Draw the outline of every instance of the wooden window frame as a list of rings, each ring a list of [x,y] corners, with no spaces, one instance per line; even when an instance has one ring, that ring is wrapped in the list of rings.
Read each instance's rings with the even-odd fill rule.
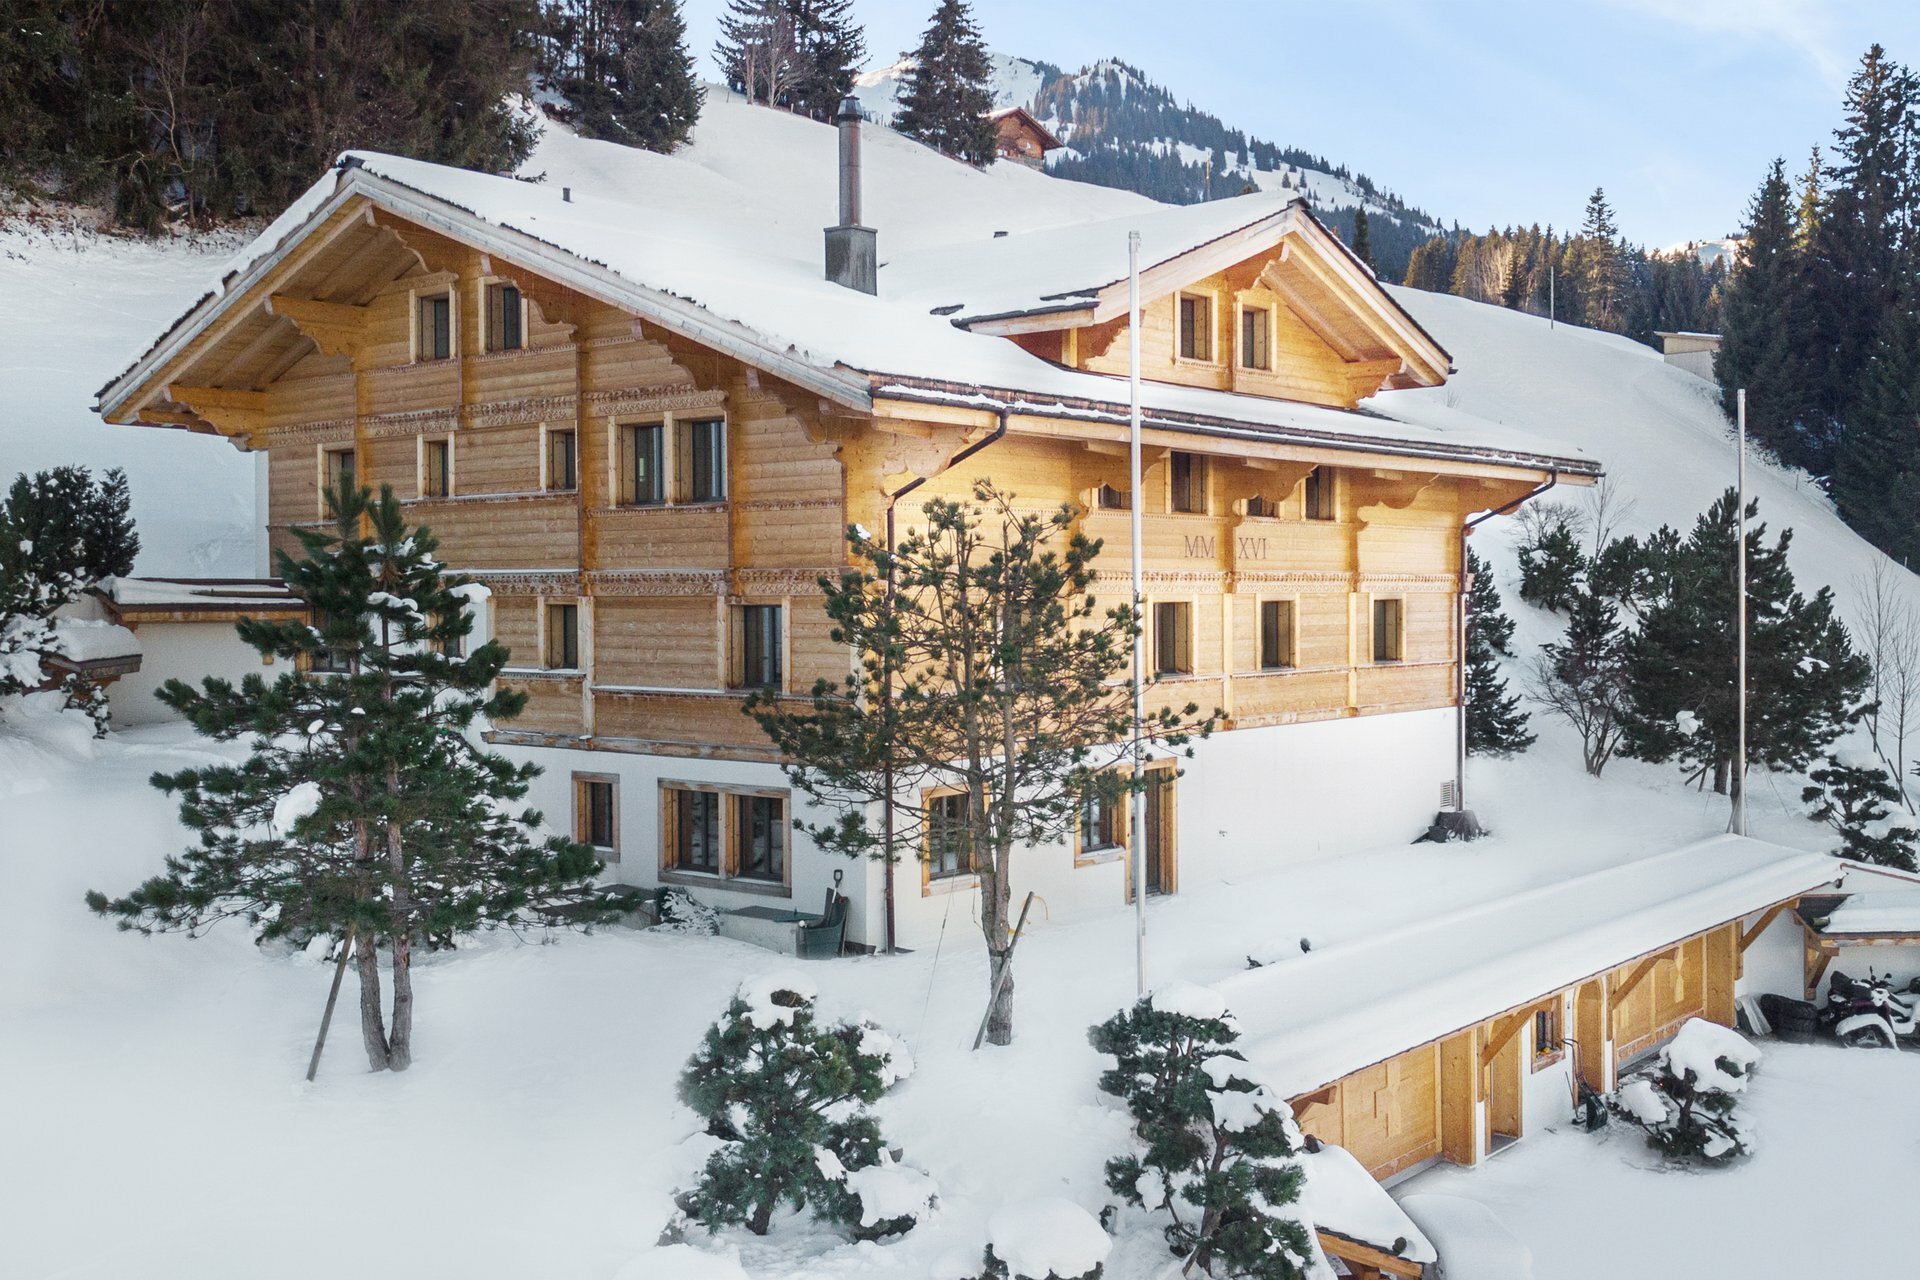
[[[1151,627],[1150,655],[1152,662],[1151,677],[1156,680],[1196,675],[1195,650],[1195,637],[1196,615],[1195,602],[1189,598],[1149,600]],[[1177,610],[1185,609],[1184,640],[1176,644],[1176,662],[1184,649],[1185,667],[1165,668],[1161,667],[1161,611],[1163,607]]]
[[[1169,450],[1166,460],[1165,475],[1166,494],[1165,505],[1167,514],[1180,515],[1209,516],[1212,511],[1212,492],[1214,477],[1214,459],[1209,455],[1190,450]],[[1193,473],[1197,468],[1198,476],[1197,488],[1199,504],[1197,508],[1183,508],[1175,505],[1175,495],[1180,491],[1175,480],[1175,461],[1178,457],[1186,459],[1189,470],[1188,498],[1192,498],[1195,487]]]
[[[621,847],[620,791],[618,774],[584,772],[573,772],[572,777],[574,792],[574,841],[590,846],[608,862],[619,862]],[[609,821],[612,844],[602,845],[592,839],[590,809],[586,802],[588,786],[604,785],[610,788],[609,801],[610,810]]]
[[[1339,520],[1339,483],[1338,469],[1319,464],[1301,482],[1301,509],[1302,519],[1314,523],[1333,523]],[[1323,478],[1325,514],[1315,515],[1311,492],[1317,477]]]
[[[1274,364],[1274,308],[1270,305],[1260,305],[1241,303],[1236,305],[1235,342],[1238,369],[1263,374],[1272,374]],[[1261,363],[1256,364],[1249,360],[1246,340],[1247,320],[1255,315],[1264,318],[1265,340],[1259,355]]]
[[[543,423],[540,429],[540,491],[547,493],[577,493],[580,486],[580,467],[579,430],[573,426],[549,426]],[[563,487],[555,485],[553,473],[553,443],[555,439],[563,436],[572,438],[571,461],[572,483]]]
[[[528,350],[528,299],[517,283],[506,278],[492,277],[481,280],[481,291],[485,332],[485,350],[490,353]],[[517,341],[510,345],[506,343],[506,313],[501,306],[504,292],[510,289],[515,293]]]
[[[1281,504],[1277,501],[1260,494],[1255,494],[1241,501],[1239,513],[1243,519],[1279,519],[1282,515]]]
[[[1111,818],[1114,840],[1109,844],[1093,845],[1088,843],[1085,818],[1087,801],[1085,797],[1077,808],[1074,832],[1073,861],[1075,867],[1099,865],[1125,860],[1130,841],[1131,792],[1123,792],[1116,796],[1108,797],[1106,802],[1114,806]]]
[[[1169,865],[1162,868],[1162,884],[1159,897],[1169,897],[1178,893],[1180,859],[1178,813],[1179,800],[1178,781],[1183,774],[1177,760],[1164,758],[1145,762],[1142,771],[1144,775],[1172,774],[1172,790],[1169,794],[1165,818],[1172,835],[1172,855]],[[1133,860],[1136,846],[1131,829],[1131,809],[1129,809],[1129,828],[1126,849],[1125,900],[1128,904],[1134,903],[1135,868]],[[1144,820],[1146,803],[1143,799],[1142,810]],[[1150,780],[1146,785],[1157,785]]]
[[[1406,647],[1406,597],[1398,595],[1368,595],[1368,652],[1372,665],[1396,665],[1404,663]],[[1392,606],[1393,628],[1389,654],[1382,657],[1381,630],[1381,606]]]
[[[456,491],[456,448],[454,435],[449,434],[437,436],[421,436],[416,438],[416,491],[419,501],[452,499]],[[430,451],[436,445],[445,447],[445,463],[444,490],[436,492],[429,487],[431,472],[429,461]]]
[[[1221,363],[1217,327],[1219,300],[1214,291],[1187,289],[1176,292],[1173,303],[1174,311],[1173,351],[1175,363],[1219,367]],[[1185,326],[1184,313],[1188,302],[1198,303],[1206,309],[1205,326],[1196,325],[1194,331],[1196,338],[1203,333],[1206,339],[1206,356],[1184,354],[1187,332]]]
[[[1262,595],[1256,597],[1255,636],[1255,669],[1264,674],[1297,670],[1299,666],[1300,608],[1299,595]],[[1266,609],[1269,604],[1283,606],[1288,614],[1288,631],[1286,651],[1280,665],[1270,666],[1266,664]]]
[[[669,415],[668,424],[673,458],[668,473],[674,481],[667,500],[672,505],[705,506],[724,505],[729,499],[730,440],[727,420],[721,413],[707,416]],[[704,496],[695,496],[694,461],[698,451],[695,436],[703,428],[717,429],[718,437],[718,458],[712,479],[715,491]]]
[[[791,674],[791,600],[782,599],[744,599],[733,602],[728,609],[728,653],[727,666],[728,688],[735,690],[771,689],[780,692],[790,692]],[[774,634],[776,670],[774,682],[769,683],[749,682],[747,668],[748,610],[778,609],[778,623]]]
[[[584,671],[586,662],[583,637],[588,629],[583,599],[578,598],[542,597],[539,602],[540,654],[542,669],[551,672]],[[554,652],[554,626],[553,611],[561,608],[572,608],[574,621],[573,650],[574,663],[569,664],[556,662]]]
[[[922,897],[938,893],[970,890],[979,887],[978,850],[969,847],[967,869],[935,875],[932,870],[932,822],[930,816],[937,801],[954,796],[969,797],[966,787],[939,786],[922,789],[921,812],[927,816],[921,823],[920,854]]]
[[[1131,511],[1131,494],[1128,489],[1103,482],[1094,488],[1089,505],[1090,509],[1112,511]]]
[[[322,521],[331,519],[326,498],[326,489],[335,482],[333,459],[344,456],[350,459],[354,475],[353,484],[357,488],[359,468],[356,445],[319,445],[316,450],[317,469],[318,475],[315,489],[317,518]]]
[[[611,419],[608,444],[609,505],[616,508],[725,507],[731,500],[732,424],[726,412],[716,409],[700,412],[668,413],[637,419]],[[627,442],[649,428],[659,430],[657,497],[644,502],[628,496],[631,452]],[[713,477],[716,492],[694,497],[693,460],[696,454],[694,436],[701,428],[711,426],[717,430],[719,455]]]
[[[1530,1051],[1528,1057],[1531,1070],[1536,1072],[1547,1069],[1560,1062],[1567,1056],[1565,995],[1558,995],[1532,1010],[1529,1020]],[[1548,1020],[1548,1044],[1543,1048],[1539,1032],[1542,1017]]]
[[[729,784],[687,779],[661,779],[657,785],[660,822],[657,873],[661,883],[722,888],[731,892],[788,898],[792,897],[793,857],[792,795],[789,789]],[[738,831],[740,800],[754,798],[775,799],[782,805],[778,828],[780,842],[781,876],[779,880],[740,875],[738,864]],[[678,793],[691,791],[716,795],[719,824],[717,869],[711,872],[687,869],[676,865],[679,842]]]
[[[458,291],[451,284],[437,288],[416,290],[411,293],[411,364],[434,364],[457,357],[460,351],[460,313]],[[444,356],[427,353],[428,337],[425,310],[426,304],[443,299],[447,305],[447,352]]]
[[[656,508],[668,505],[671,497],[668,480],[672,473],[670,451],[672,432],[670,419],[616,422],[612,433],[611,502],[616,508]],[[658,430],[659,448],[655,461],[655,481],[652,487],[656,496],[641,500],[636,480],[629,488],[633,459],[638,455],[641,433]]]

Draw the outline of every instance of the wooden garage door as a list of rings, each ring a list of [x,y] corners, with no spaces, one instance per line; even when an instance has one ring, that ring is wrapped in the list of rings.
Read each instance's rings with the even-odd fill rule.
[[[1296,1102],[1296,1115],[1304,1131],[1346,1148],[1377,1178],[1384,1178],[1440,1153],[1439,1046],[1431,1043],[1350,1075],[1325,1091]]]

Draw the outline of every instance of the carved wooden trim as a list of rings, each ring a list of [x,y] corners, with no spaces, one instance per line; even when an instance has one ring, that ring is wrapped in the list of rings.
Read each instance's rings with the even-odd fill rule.
[[[592,416],[621,416],[644,413],[712,409],[723,409],[727,398],[725,390],[705,390],[689,386],[653,390],[641,389],[621,389],[586,393],[585,403]]]
[[[817,596],[821,594],[819,579],[824,576],[830,580],[837,580],[845,567],[826,567],[814,569],[744,569],[736,572],[740,595],[765,596]]]
[[[1237,582],[1252,585],[1300,585],[1333,586],[1351,590],[1355,581],[1355,575],[1345,571],[1306,571],[1251,569],[1237,569],[1234,575]]]
[[[360,421],[369,439],[380,439],[411,436],[431,432],[449,432],[459,429],[460,414],[457,408],[449,407],[365,416]]]
[[[595,570],[585,576],[595,595],[629,597],[664,597],[719,596],[727,593],[727,578],[724,570],[651,571],[645,570]]]
[[[498,570],[463,568],[458,572],[487,586],[496,596],[577,596],[581,594],[581,578],[577,571],[537,571],[520,569]]]
[[[269,428],[266,433],[270,445],[294,445],[327,444],[352,440],[355,429],[354,418],[338,418]]]
[[[461,411],[462,420],[470,429],[512,425],[531,425],[543,422],[564,422],[570,425],[577,415],[577,397],[570,395],[563,395],[466,404]]]
[[[1414,590],[1423,591],[1452,591],[1458,589],[1459,579],[1453,574],[1368,574],[1364,572],[1358,575],[1356,589],[1362,591]]]
[[[745,501],[737,501],[734,505],[739,509],[745,511],[770,511],[816,509],[839,507],[842,501],[838,496],[822,498],[805,498],[765,499]]]

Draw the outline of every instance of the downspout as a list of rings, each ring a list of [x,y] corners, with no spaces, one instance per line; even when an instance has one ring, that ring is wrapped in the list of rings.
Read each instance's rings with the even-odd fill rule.
[[[1464,780],[1467,751],[1467,659],[1468,601],[1470,587],[1467,538],[1473,528],[1496,517],[1510,513],[1528,501],[1543,495],[1558,485],[1558,467],[1551,469],[1545,483],[1500,507],[1463,522],[1461,530],[1459,559],[1460,587],[1457,600],[1456,723],[1456,774],[1454,790],[1454,812],[1464,815],[1467,811]]]
[[[997,425],[987,436],[959,450],[934,472],[916,478],[888,495],[885,523],[885,540],[888,562],[885,592],[890,608],[897,592],[896,574],[893,559],[896,535],[896,503],[932,479],[951,470],[1004,437],[1008,432],[1009,410],[1002,407],[997,413]],[[883,763],[883,842],[884,912],[885,952],[892,955],[896,950],[896,912],[894,840],[895,832],[895,784],[892,752],[888,750]],[[883,711],[891,711],[892,673],[888,656],[883,653],[880,698]]]

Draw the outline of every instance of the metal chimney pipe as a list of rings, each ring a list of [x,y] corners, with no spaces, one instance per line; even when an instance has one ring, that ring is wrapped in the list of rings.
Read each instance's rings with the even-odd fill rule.
[[[861,115],[858,100],[849,94],[841,101],[835,120],[838,130],[839,158],[839,221],[841,226],[859,226],[862,220],[861,200],[862,192],[861,153]]]
[[[871,295],[877,293],[877,232],[861,224],[861,151],[860,128],[862,116],[858,100],[850,94],[843,99],[834,118],[838,131],[838,160],[839,225],[825,229],[825,277],[841,286]]]

